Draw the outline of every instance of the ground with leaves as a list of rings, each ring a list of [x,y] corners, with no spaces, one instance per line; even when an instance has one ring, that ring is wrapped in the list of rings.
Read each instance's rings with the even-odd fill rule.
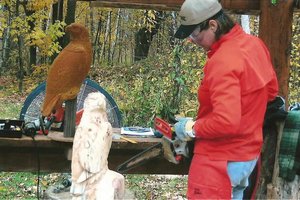
[[[125,175],[126,183],[126,189],[138,200],[181,200],[185,199],[187,176],[153,175]],[[37,173],[11,172],[0,172],[0,199],[37,199]],[[66,174],[55,173],[45,174],[45,173],[40,175],[40,190],[39,192],[42,199],[45,195],[45,191],[50,187],[58,188],[62,187],[62,183],[67,176]]]

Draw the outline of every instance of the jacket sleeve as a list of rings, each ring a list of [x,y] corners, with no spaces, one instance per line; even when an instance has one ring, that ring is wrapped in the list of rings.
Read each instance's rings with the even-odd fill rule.
[[[212,105],[213,111],[209,114],[202,118],[196,120],[194,127],[196,137],[209,139],[213,139],[223,137],[230,137],[238,132],[241,120],[241,88],[239,79],[240,73],[237,69],[229,69],[233,66],[220,66],[219,68],[215,65],[210,67],[211,71],[206,74],[205,81],[206,86],[208,86],[210,101]]]
[[[270,82],[269,81],[267,85],[268,93],[268,102],[269,102],[275,99],[275,98],[278,94],[278,82],[275,72],[273,72],[273,74],[272,78]]]

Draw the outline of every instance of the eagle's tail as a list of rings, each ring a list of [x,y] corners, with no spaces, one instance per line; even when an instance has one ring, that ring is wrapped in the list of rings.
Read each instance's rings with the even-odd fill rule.
[[[41,111],[43,116],[48,116],[54,111],[56,111],[54,110],[58,108],[57,107],[61,106],[62,103],[60,99],[61,99],[61,95],[53,94],[54,95],[48,94],[46,92],[46,95],[44,101],[43,106]]]

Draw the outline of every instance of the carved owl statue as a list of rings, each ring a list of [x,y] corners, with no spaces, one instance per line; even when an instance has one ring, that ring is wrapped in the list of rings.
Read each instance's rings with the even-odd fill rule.
[[[72,23],[66,27],[66,32],[70,34],[70,41],[68,45],[62,50],[53,62],[48,74],[46,82],[46,92],[45,97],[42,108],[42,116],[49,116],[53,112],[61,108],[63,102],[66,100],[74,99],[77,95],[80,90],[81,85],[83,81],[89,72],[92,58],[92,48],[90,40],[88,31],[83,25],[76,23]]]
[[[84,105],[84,111],[79,126],[78,126],[74,137],[72,155],[72,162],[71,166],[72,174],[72,183],[70,191],[74,199],[98,199],[96,200],[122,199],[124,195],[124,176],[108,169],[108,161],[107,161],[112,141],[112,128],[107,119],[106,108],[106,103],[104,95],[99,92],[95,93],[90,93],[85,100]]]

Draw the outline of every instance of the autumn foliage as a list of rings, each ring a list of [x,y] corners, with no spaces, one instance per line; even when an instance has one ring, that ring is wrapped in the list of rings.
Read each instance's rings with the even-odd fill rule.
[[[124,116],[124,124],[150,125],[155,115],[160,115],[167,118],[175,113],[194,116],[197,106],[196,94],[199,81],[202,77],[202,69],[205,59],[205,54],[197,47],[186,41],[180,41],[173,38],[174,31],[178,25],[177,12],[173,11],[167,11],[161,12],[148,10],[90,7],[90,3],[78,1],[76,5],[75,21],[83,24],[89,29],[93,50],[93,56],[90,74],[90,78],[96,81],[111,94],[119,106]],[[14,83],[8,88],[15,93],[20,92],[27,94],[40,83],[45,80],[50,66],[54,58],[62,50],[62,40],[65,36],[65,21],[67,6],[67,1],[62,5],[64,15],[61,20],[56,20],[52,6],[58,1],[48,0],[43,1],[35,0],[31,1],[5,0],[0,2],[0,69],[0,76],[13,77]],[[300,50],[300,18],[299,13],[294,13],[293,40],[291,47],[291,66],[289,88],[290,88],[289,103],[300,102],[300,92],[300,58],[299,54]],[[135,51],[138,45],[149,45],[146,58],[135,62]],[[250,16],[250,27],[252,35],[258,33],[258,16]],[[139,43],[141,36],[145,36],[144,43]],[[235,19],[239,20],[240,16],[235,14]]]

